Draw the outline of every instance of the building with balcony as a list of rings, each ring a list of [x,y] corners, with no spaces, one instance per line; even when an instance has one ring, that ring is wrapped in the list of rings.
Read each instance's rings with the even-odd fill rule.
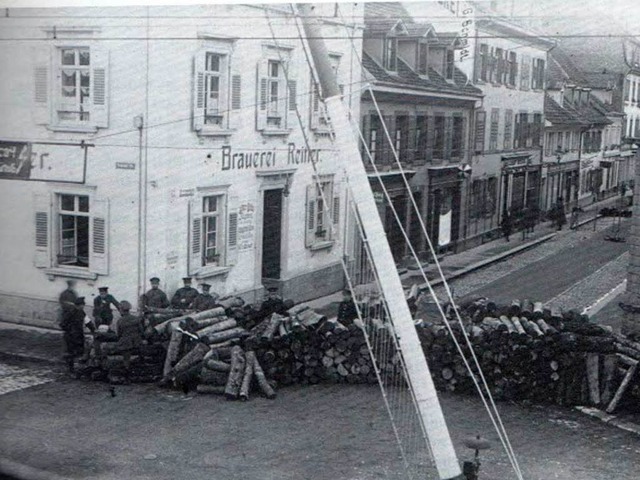
[[[472,137],[474,112],[482,97],[480,90],[472,85],[467,77],[454,63],[454,54],[462,39],[456,34],[436,31],[431,24],[414,22],[401,3],[365,3],[365,28],[363,36],[363,79],[371,88],[362,91],[360,112],[363,137],[362,154],[378,204],[394,258],[400,263],[409,253],[405,239],[389,206],[389,201],[393,204],[401,223],[407,231],[412,244],[417,251],[427,251],[427,243],[416,216],[420,214],[433,245],[442,251],[458,248],[463,244],[466,234],[468,191],[468,177],[460,172],[472,159]],[[416,214],[410,194],[419,208]],[[383,192],[382,184],[388,192],[389,200]]]

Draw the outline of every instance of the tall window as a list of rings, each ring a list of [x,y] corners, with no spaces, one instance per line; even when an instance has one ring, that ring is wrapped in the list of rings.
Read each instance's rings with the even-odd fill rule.
[[[383,65],[385,69],[393,71],[397,71],[397,38],[393,37],[385,37],[383,45]]]
[[[426,115],[421,115],[416,117],[416,151],[415,158],[418,160],[427,160],[427,149],[428,143],[427,139],[428,131],[428,123]]]
[[[503,136],[503,147],[506,151],[512,148],[513,119],[513,110],[506,110],[505,113],[504,138]]]
[[[324,245],[333,240],[338,233],[338,228],[340,212],[340,201],[332,177],[328,176],[321,176],[316,184],[307,186],[307,199],[306,210],[307,210],[305,243],[307,247],[312,248]]]
[[[499,108],[492,108],[491,112],[490,125],[490,129],[489,150],[493,151],[497,150],[498,146],[499,121]]]
[[[509,74],[508,84],[511,86],[516,86],[516,82],[518,66],[517,61],[517,54],[514,52],[509,52],[509,69],[508,76]]]
[[[445,152],[445,117],[442,115],[435,115],[434,120],[434,138],[433,157],[436,159],[443,159]]]
[[[533,123],[531,129],[532,143],[535,148],[541,146],[542,128],[542,114],[538,113],[533,114]],[[568,135],[567,140],[568,142]]]
[[[530,87],[531,71],[531,58],[528,56],[522,56],[521,68],[520,83],[520,88],[527,91]]]
[[[541,59],[534,59],[533,63],[532,78],[532,89],[544,89],[544,77],[545,61]]]
[[[268,67],[268,85],[267,89],[268,93],[267,102],[267,124],[281,128],[282,124],[282,109],[280,99],[280,97],[285,93],[281,91],[281,85],[283,82],[283,75],[282,66],[279,61],[269,60]]]
[[[369,141],[368,147],[371,155],[372,161],[376,162],[376,161],[380,160],[380,153],[378,147],[380,143],[379,135],[381,127],[379,117],[376,115],[371,115],[370,118]]]
[[[62,194],[57,196],[58,202],[58,211],[59,233],[57,257],[57,265],[64,265],[85,267],[89,267],[89,197],[84,195],[72,195]]]
[[[489,57],[488,59],[489,52],[487,44],[480,44],[480,52],[479,79],[483,81],[488,81],[488,71]]]
[[[220,265],[222,224],[223,203],[224,197],[221,195],[203,197],[202,210],[202,243],[203,247],[202,252],[202,266],[213,265]]]
[[[404,161],[408,160],[409,148],[409,118],[405,115],[397,116],[396,119],[395,139],[394,146],[400,160]]]
[[[465,119],[463,116],[455,115],[452,120],[453,120],[453,132],[451,154],[451,158],[458,159],[464,157],[466,144],[465,143],[466,134],[465,129]]]
[[[494,83],[503,84],[504,82],[505,67],[504,60],[504,51],[500,48],[496,48],[495,51],[496,74],[495,78]]]
[[[60,56],[60,106],[57,112],[59,121],[64,122],[90,122],[90,117],[89,105],[91,98],[91,67],[90,63],[91,57],[89,48],[63,48],[59,50]]]
[[[293,119],[296,109],[297,84],[290,69],[285,73],[289,64],[291,53],[289,49],[281,49],[275,52],[269,50],[264,52],[265,57],[260,62],[258,68],[258,87],[257,96],[258,100],[256,122],[256,128],[266,135],[287,135],[293,123]]]
[[[452,81],[454,78],[455,63],[454,61],[455,57],[454,55],[454,51],[450,49],[446,49],[445,68],[445,78]]]
[[[222,125],[223,117],[223,109],[221,104],[223,77],[222,67],[223,61],[223,56],[217,53],[207,52],[205,63],[205,83],[204,108],[205,112],[204,121],[205,125]]]
[[[422,75],[428,75],[428,44],[424,42],[419,42],[417,50],[417,59],[416,64],[418,73]]]

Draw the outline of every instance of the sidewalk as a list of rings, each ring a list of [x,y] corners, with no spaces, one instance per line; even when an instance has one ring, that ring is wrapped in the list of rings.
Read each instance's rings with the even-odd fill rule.
[[[515,232],[511,237],[511,242],[506,242],[504,238],[495,239],[477,247],[455,254],[446,255],[440,259],[440,265],[448,281],[538,245],[551,239],[556,235],[568,232],[568,224],[561,232],[557,232],[551,221],[536,225],[535,231],[523,241],[521,232]],[[40,328],[0,321],[0,358],[9,359],[26,360],[54,364],[62,364],[63,345],[62,332],[58,330]],[[338,303],[343,299],[340,291],[331,295],[319,298],[305,303],[322,314],[331,317],[337,314]],[[614,204],[618,197],[613,197],[585,207],[581,217],[580,226],[590,224],[596,217],[596,212],[602,208]],[[425,289],[427,289],[418,268],[401,270],[400,275],[403,286],[409,289],[414,283]],[[428,278],[434,287],[442,282],[434,264],[428,264],[425,270]]]

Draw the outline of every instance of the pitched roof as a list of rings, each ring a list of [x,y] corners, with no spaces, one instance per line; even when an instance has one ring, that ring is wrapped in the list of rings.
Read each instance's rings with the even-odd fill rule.
[[[364,11],[365,22],[368,23],[372,21],[375,22],[381,19],[389,19],[402,20],[410,22],[413,22],[413,19],[401,3],[397,2],[365,2]]]
[[[588,103],[584,104],[578,104],[570,102],[565,98],[562,105],[558,104],[555,100],[548,95],[545,95],[544,106],[545,119],[555,125],[581,126],[586,127],[592,124],[603,125],[613,123],[606,117],[606,113],[603,108],[604,104],[590,94]]]
[[[466,75],[455,67],[454,74],[454,83],[449,82],[434,70],[429,67],[428,78],[421,77],[412,70],[405,62],[398,58],[398,70],[397,74],[390,74],[377,63],[371,56],[364,52],[362,60],[362,64],[365,69],[376,81],[386,83],[400,88],[405,87],[405,88],[418,89],[438,93],[445,93],[467,95],[478,97],[482,95],[482,91],[468,82]]]
[[[397,2],[365,2],[364,14],[365,24],[365,36],[374,36],[390,32],[400,20],[403,26],[407,31],[407,35],[413,37],[420,37],[425,35],[429,30],[433,30],[433,26],[425,22],[416,23],[401,3]]]
[[[545,95],[544,104],[544,115],[546,120],[555,125],[583,126],[584,124],[574,113],[565,109],[548,95]]]

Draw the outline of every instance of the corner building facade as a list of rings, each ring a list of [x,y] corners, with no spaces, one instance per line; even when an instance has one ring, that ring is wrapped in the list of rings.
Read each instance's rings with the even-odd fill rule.
[[[0,277],[0,319],[46,326],[55,324],[58,296],[69,278],[77,280],[77,292],[90,302],[104,284],[117,299],[135,302],[148,287],[148,277],[161,277],[161,287],[170,297],[188,274],[196,283],[207,282],[220,295],[235,294],[250,302],[261,300],[265,287],[276,286],[284,297],[303,301],[336,291],[344,284],[341,266],[345,182],[334,153],[296,22],[287,6],[214,5],[210,6],[11,9],[0,50],[0,105],[8,121],[0,125],[0,183],[7,208],[0,212],[2,255],[0,270],[14,273]],[[361,51],[362,6],[341,3],[339,13],[329,4],[316,6],[316,15],[324,17],[323,29],[339,83],[345,87],[343,99],[357,115],[360,72],[354,52]]]

